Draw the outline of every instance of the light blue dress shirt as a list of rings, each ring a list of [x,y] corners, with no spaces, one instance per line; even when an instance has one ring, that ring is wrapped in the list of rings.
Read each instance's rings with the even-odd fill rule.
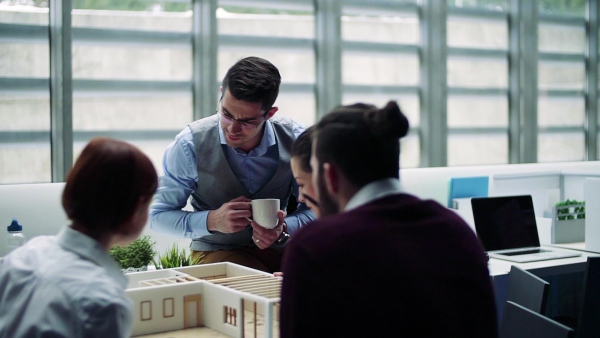
[[[132,324],[132,314],[131,302],[125,292],[127,280],[114,260],[96,240],[66,226],[55,236],[42,236],[33,238],[24,245],[7,256],[0,259],[0,337],[4,338],[69,337],[101,338],[112,337],[130,337]]]
[[[181,210],[187,203],[192,192],[196,191],[198,184],[197,164],[191,128],[185,127],[176,137],[166,150],[163,159],[164,175],[159,178],[159,187],[152,203],[150,214],[150,227],[155,230],[178,237],[199,238],[210,234],[207,228],[207,219],[209,211],[201,211],[193,212]],[[249,192],[254,193],[267,184],[277,170],[279,160],[275,136],[271,121],[266,122],[261,142],[253,149],[249,153],[227,146],[224,135],[219,122],[219,133],[221,146],[225,149],[225,156],[233,172],[240,182]],[[288,231],[291,235],[301,226],[309,222],[315,218],[314,213],[301,202],[296,212],[286,217]],[[294,121],[293,130],[296,137],[304,131],[304,127]],[[298,198],[298,186],[294,180],[293,185],[293,194]]]

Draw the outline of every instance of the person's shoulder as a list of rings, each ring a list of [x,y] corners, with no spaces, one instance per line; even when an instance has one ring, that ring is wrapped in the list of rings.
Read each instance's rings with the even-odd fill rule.
[[[279,130],[286,130],[286,133],[293,134],[293,138],[297,138],[305,129],[304,125],[287,116],[274,115],[270,120],[272,125],[275,130],[281,129]]]
[[[218,115],[215,114],[213,115],[196,120],[188,124],[188,126],[181,131],[180,134],[187,131],[189,134],[190,130],[193,133],[206,131],[207,130],[213,128],[218,125]]]
[[[272,123],[292,127],[302,126],[303,125],[290,117],[284,115],[276,114],[273,116],[268,120],[272,122]]]
[[[50,284],[54,284],[70,293],[76,294],[68,290],[77,290],[82,293],[92,293],[96,290],[102,290],[101,293],[110,291],[113,295],[115,291],[109,290],[123,290],[120,284],[124,282],[115,280],[116,273],[108,270],[117,268],[106,265],[105,260],[111,259],[107,253],[99,253],[93,250],[76,250],[66,249],[57,244],[53,250],[47,253],[47,258],[36,275]],[[97,255],[105,255],[106,257],[101,257]],[[118,274],[118,277],[124,277]]]
[[[122,285],[112,277],[108,273],[105,268],[88,261],[77,261],[70,266],[62,269],[51,276],[46,276],[55,281],[47,281],[56,285],[69,294],[73,302],[80,302],[84,300],[88,303],[107,304],[117,302],[121,303],[124,297],[125,291]]]
[[[463,231],[469,228],[465,220],[455,212],[442,205],[437,201],[429,199],[422,199],[416,196],[405,193],[392,195],[373,201],[361,207],[356,209],[356,213],[349,217],[358,218],[363,214],[374,214],[381,215],[384,213],[391,215],[388,211],[392,210],[394,215],[397,215],[398,221],[407,222],[422,222],[431,226],[442,227],[457,228]]]
[[[60,305],[68,307],[68,311],[76,312],[75,316],[85,325],[87,332],[95,332],[98,330],[105,330],[112,333],[124,330],[118,326],[124,325],[129,326],[132,309],[132,303],[125,291],[116,281],[104,274],[94,271],[94,272],[82,278],[72,276],[63,280],[62,285],[56,286],[57,294],[62,293],[62,302],[60,299],[54,300]]]
[[[297,239],[297,242],[310,243],[315,243],[325,238],[335,237],[339,234],[340,226],[346,222],[345,219],[344,214],[336,214],[334,215],[326,216],[315,220],[305,225],[299,229],[293,234],[292,239]]]
[[[25,271],[30,271],[41,268],[48,264],[47,258],[56,255],[58,251],[60,251],[56,237],[56,236],[45,236],[37,236],[29,240],[21,247],[17,248],[4,258],[4,263],[13,272],[19,271],[17,272],[21,274]]]
[[[32,238],[25,243],[22,248],[29,251],[44,250],[51,250],[52,248],[57,246],[57,237],[54,235],[43,235],[37,236]]]
[[[409,193],[404,192],[399,194],[391,195],[381,200],[383,201],[387,201],[392,204],[399,208],[405,208],[412,209],[417,208],[417,210],[427,210],[431,212],[441,213],[446,214],[455,214],[450,210],[435,200],[429,199],[421,199],[420,197],[413,195]],[[381,203],[377,203],[375,204],[381,205]]]
[[[74,260],[72,256],[77,254],[64,250],[60,255],[50,255],[48,262],[35,267],[28,278],[28,282],[35,297],[44,297],[48,303],[65,304],[71,304],[67,306],[77,307],[85,299],[89,302],[97,302],[102,304],[123,298],[124,290],[117,281],[111,278],[103,267],[97,265],[92,262],[78,259]],[[25,272],[21,272],[19,276],[25,276]]]

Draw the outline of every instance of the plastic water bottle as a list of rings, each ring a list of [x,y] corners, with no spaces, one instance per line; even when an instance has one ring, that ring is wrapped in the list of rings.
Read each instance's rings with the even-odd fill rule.
[[[7,239],[6,256],[12,251],[18,247],[24,244],[25,238],[22,232],[23,227],[18,222],[15,217],[7,228]]]

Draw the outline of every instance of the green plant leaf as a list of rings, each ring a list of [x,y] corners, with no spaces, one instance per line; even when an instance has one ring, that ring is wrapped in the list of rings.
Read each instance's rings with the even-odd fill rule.
[[[585,201],[580,201],[567,199],[566,201],[558,202],[554,205],[558,208],[556,210],[558,220],[566,220],[581,219],[585,219]],[[571,206],[573,207],[559,209],[558,207],[564,207],[566,206]]]
[[[158,260],[159,265],[155,264],[158,270],[159,266],[163,269],[180,267],[194,265],[198,264],[198,260],[192,257],[191,251],[184,249],[179,249],[177,243],[175,243],[168,249],[167,249],[164,256],[158,254]]]
[[[109,254],[112,256],[122,269],[126,269],[131,267],[138,268],[145,266],[152,262],[156,253],[154,249],[155,242],[147,235],[142,235],[126,247],[115,246],[109,250]]]

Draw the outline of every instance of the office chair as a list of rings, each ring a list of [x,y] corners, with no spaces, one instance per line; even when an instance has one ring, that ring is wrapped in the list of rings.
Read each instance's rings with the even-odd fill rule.
[[[582,300],[580,311],[578,317],[578,323],[576,331],[576,338],[600,337],[600,263],[600,257],[588,257],[584,274]]]
[[[499,333],[499,338],[569,338],[574,337],[574,330],[545,316],[510,301],[506,301],[504,312],[500,326]]]
[[[550,284],[529,272],[522,269],[512,264],[508,279],[508,284],[506,297],[506,301],[511,301],[537,313],[544,315],[546,310],[546,306],[548,298]]]

